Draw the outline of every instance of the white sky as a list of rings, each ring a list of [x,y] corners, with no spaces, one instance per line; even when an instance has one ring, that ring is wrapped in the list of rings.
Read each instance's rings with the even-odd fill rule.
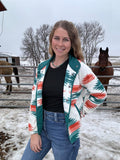
[[[65,19],[73,22],[74,23],[81,23],[94,21],[98,21],[102,26],[105,31],[105,36],[104,41],[98,45],[104,49],[109,46],[109,55],[112,56],[120,56],[120,0],[41,0],[2,0],[2,2],[7,9],[7,11],[3,12],[0,12],[0,43],[1,47],[0,48],[0,52],[2,52],[18,56],[22,54],[22,52],[20,49],[24,35],[23,35],[27,28],[32,27],[35,31],[40,25],[44,24],[48,24],[52,25],[57,21],[63,19]],[[3,14],[4,13],[3,33],[2,30],[2,24]]]

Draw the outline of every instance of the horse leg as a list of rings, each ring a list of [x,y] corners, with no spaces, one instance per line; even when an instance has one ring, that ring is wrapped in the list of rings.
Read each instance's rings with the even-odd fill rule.
[[[13,71],[15,75],[18,75],[18,68],[17,67],[13,67]],[[16,78],[16,82],[18,83],[18,86],[20,89],[20,85],[19,82],[20,84],[19,75],[18,77],[14,77]]]
[[[0,75],[3,75],[2,74],[2,68],[0,66]],[[0,84],[1,82],[2,77],[0,76]],[[1,64],[0,63],[0,65],[1,65]]]
[[[106,98],[103,103],[103,106],[107,106],[107,102],[106,104],[107,99],[108,98]],[[105,89],[107,93],[107,86],[105,86]]]
[[[12,91],[12,81],[8,82],[10,83],[8,86],[7,95],[10,95]]]
[[[103,103],[103,106],[107,106],[106,100],[108,99],[106,98]]]
[[[11,84],[7,84],[6,90],[6,94],[9,95],[10,95],[10,94],[12,91],[12,82],[11,77],[5,77],[6,83],[10,83]]]
[[[10,81],[11,85],[9,85],[10,89],[9,87],[9,94],[8,92],[9,96],[12,91],[12,81],[11,79],[11,83]]]
[[[7,84],[7,86],[6,86],[6,90],[3,92],[3,94],[7,94],[8,91],[9,89],[9,85]],[[7,82],[6,82],[7,83]]]

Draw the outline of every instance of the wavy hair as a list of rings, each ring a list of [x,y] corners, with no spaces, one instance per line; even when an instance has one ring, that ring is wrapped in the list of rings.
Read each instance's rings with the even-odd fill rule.
[[[52,39],[54,35],[55,30],[59,28],[62,28],[67,31],[68,34],[70,38],[71,42],[71,49],[69,53],[70,54],[71,54],[78,59],[81,59],[79,60],[84,61],[83,52],[82,54],[81,44],[77,29],[76,28],[73,23],[65,20],[63,20],[56,22],[55,25],[54,25],[49,37],[49,52],[51,56],[54,55],[54,52],[52,48]]]

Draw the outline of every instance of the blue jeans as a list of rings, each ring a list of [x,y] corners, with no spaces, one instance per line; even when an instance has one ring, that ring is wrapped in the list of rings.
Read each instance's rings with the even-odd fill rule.
[[[76,159],[80,145],[80,141],[79,139],[75,142],[72,145],[70,142],[68,136],[68,134],[65,122],[65,117],[64,113],[60,113],[45,111],[44,109],[44,124],[43,129],[41,134],[42,142],[42,150],[39,152],[35,153],[35,152],[31,150],[30,145],[30,139],[27,146],[25,150],[23,155],[22,160],[42,160],[51,148],[52,148],[55,160],[76,160]]]

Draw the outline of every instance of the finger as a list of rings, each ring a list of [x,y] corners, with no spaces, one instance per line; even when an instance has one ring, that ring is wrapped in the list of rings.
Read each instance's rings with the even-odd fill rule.
[[[37,152],[37,147],[35,146],[34,148],[34,152]]]
[[[35,148],[37,152],[41,151],[42,150],[42,146],[38,143],[39,144],[35,146],[37,147]]]
[[[34,145],[32,148],[32,151],[37,152],[38,152],[37,149],[36,145],[35,147]]]
[[[31,146],[31,150],[35,152],[35,147],[33,146]]]
[[[37,148],[40,152],[42,150],[42,146],[39,145]]]
[[[37,146],[36,145],[34,149],[35,151],[36,152],[40,152],[41,148],[42,147]]]
[[[41,148],[42,146],[42,140],[40,136],[40,141],[39,142]]]
[[[38,146],[36,145],[31,147],[32,151],[36,152],[40,152],[40,150],[42,150],[41,146]]]
[[[39,142],[37,146],[37,147],[39,151],[42,150],[42,144],[41,137],[39,141]]]

